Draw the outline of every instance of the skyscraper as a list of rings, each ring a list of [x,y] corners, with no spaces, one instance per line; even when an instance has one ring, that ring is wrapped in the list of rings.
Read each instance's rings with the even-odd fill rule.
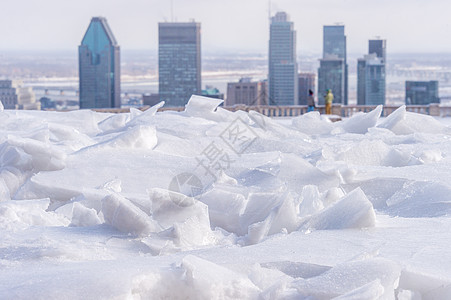
[[[343,58],[330,58],[324,59],[320,59],[320,66],[318,70],[318,91],[317,95],[318,99],[318,104],[323,105],[325,104],[324,97],[326,90],[331,90],[334,96],[333,103],[345,104],[344,99],[345,99],[346,81],[344,80],[346,73],[346,69]]]
[[[323,58],[327,58],[333,56],[343,59],[346,63],[346,58],[347,54],[346,49],[346,41],[345,30],[344,25],[327,25],[323,27]]]
[[[319,104],[324,104],[323,96],[326,90],[331,89],[334,96],[334,103],[348,104],[348,68],[347,61],[346,38],[344,31],[344,25],[323,26],[323,57],[320,61],[320,67],[318,71],[318,100]]]
[[[427,105],[431,103],[440,103],[439,92],[439,85],[438,81],[406,81],[405,86],[406,91],[405,92],[405,100],[407,105]]]
[[[201,27],[200,23],[193,22],[183,23],[159,23],[159,93],[161,101],[166,101],[166,106],[184,106],[193,94],[201,95]]]
[[[120,48],[105,18],[101,17],[93,17],[87,30],[79,47],[79,79],[80,101],[80,108],[109,108],[121,106],[120,97]]]
[[[358,59],[357,76],[357,105],[385,105],[385,65],[381,57],[377,57],[376,53],[371,53],[373,54],[365,55],[363,59]]]
[[[269,48],[269,105],[291,105],[298,104],[298,80],[296,56],[296,34],[293,23],[289,21],[288,15],[284,12],[278,12],[275,16],[271,18]]]
[[[358,59],[357,76],[357,105],[385,105],[386,76],[386,70],[385,66],[386,60],[386,40],[369,40],[369,54],[364,56],[364,58]]]
[[[382,59],[382,63],[386,64],[386,40],[378,39],[374,39],[376,40],[369,40],[369,49],[368,53],[370,54],[375,53],[377,57]]]

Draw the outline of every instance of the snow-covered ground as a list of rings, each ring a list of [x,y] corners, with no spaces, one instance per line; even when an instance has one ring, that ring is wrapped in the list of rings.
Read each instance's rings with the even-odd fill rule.
[[[359,114],[340,122],[332,123],[315,112],[280,122],[255,113],[229,112],[217,107],[217,100],[192,97],[184,112],[155,113],[160,105],[143,112],[135,110],[128,114],[106,114],[89,111],[57,112],[1,111],[0,119],[0,299],[332,299],[451,299],[451,173],[451,128],[434,118],[406,112],[403,106],[387,118],[379,119],[381,107],[367,114]]]

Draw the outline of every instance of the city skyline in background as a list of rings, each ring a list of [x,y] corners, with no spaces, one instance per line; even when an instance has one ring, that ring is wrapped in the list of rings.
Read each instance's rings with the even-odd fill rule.
[[[365,53],[367,40],[378,36],[391,41],[389,51],[393,53],[444,52],[451,52],[451,41],[444,38],[451,27],[447,12],[451,4],[440,0],[424,1],[415,0],[411,1],[403,0],[393,2],[386,0],[377,1],[345,0],[340,2],[329,0],[308,1],[280,0],[267,1],[263,0],[231,0],[227,1],[217,0],[208,1],[193,0],[185,3],[180,0],[152,0],[148,1],[136,0],[126,1],[118,0],[108,1],[104,0],[68,2],[53,0],[31,1],[20,0],[4,4],[0,13],[0,37],[2,41],[0,50],[71,50],[80,43],[80,38],[92,16],[102,16],[107,18],[122,49],[158,50],[158,22],[170,21],[183,22],[194,20],[202,24],[202,47],[206,53],[211,51],[267,52],[268,39],[269,17],[279,11],[288,11],[297,33],[298,53],[320,53],[322,49],[321,33],[323,25],[333,25],[339,22],[346,25],[348,40],[348,53]]]
[[[163,83],[167,82],[168,88],[161,99],[170,104],[168,93],[175,94],[170,87],[184,85],[175,78],[187,78],[194,74],[198,77],[196,84],[189,88],[193,93],[225,98],[229,83],[236,83],[235,89],[236,99],[243,97],[236,94],[240,86],[263,91],[269,87],[267,98],[256,98],[246,101],[276,105],[304,103],[303,95],[297,98],[297,88],[301,81],[312,82],[302,88],[305,95],[310,88],[317,92],[318,104],[322,104],[322,93],[327,89],[333,89],[336,102],[346,104],[360,102],[356,98],[362,98],[363,84],[372,86],[371,91],[380,94],[377,99],[384,99],[385,95],[378,93],[387,87],[387,103],[399,103],[404,100],[404,84],[406,80],[421,81],[437,80],[440,84],[440,94],[451,100],[451,60],[448,54],[424,52],[418,56],[419,47],[402,55],[392,50],[397,41],[388,40],[387,35],[372,36],[373,29],[371,19],[376,16],[382,17],[376,23],[381,33],[389,21],[392,9],[384,13],[371,9],[374,4],[370,3],[364,8],[353,0],[344,1],[340,4],[322,0],[313,3],[296,3],[288,0],[262,1],[250,11],[248,5],[256,0],[247,0],[243,3],[221,10],[223,1],[213,0],[217,5],[215,10],[209,10],[210,3],[203,3],[200,10],[194,9],[202,3],[195,0],[182,14],[191,16],[181,20],[176,11],[185,5],[179,0],[165,1],[150,0],[156,8],[148,17],[133,19],[140,22],[153,22],[148,26],[139,26],[132,22],[122,22],[132,17],[127,12],[141,9],[147,4],[142,1],[121,11],[121,26],[109,23],[121,50],[120,71],[121,103],[127,105],[141,105],[146,97],[161,93]],[[25,87],[32,86],[38,99],[44,98],[48,101],[57,101],[63,109],[77,105],[79,97],[84,98],[81,83],[82,74],[75,68],[76,51],[87,28],[86,23],[79,25],[73,21],[81,12],[74,8],[74,13],[60,26],[52,27],[42,35],[33,35],[34,26],[26,34],[35,38],[26,41],[32,45],[38,37],[40,42],[46,41],[46,35],[77,25],[82,31],[80,35],[72,40],[72,31],[68,30],[62,40],[56,34],[51,41],[58,41],[58,47],[46,42],[47,49],[28,47],[18,50],[5,50],[0,43],[0,79],[23,79]],[[176,52],[162,51],[161,37],[158,49],[158,26],[172,24],[202,24],[202,32],[198,33],[196,67],[184,75],[172,72],[183,62],[194,60],[183,54],[174,40],[168,49],[177,48]],[[347,22],[333,23],[330,18],[320,25],[321,31],[311,30],[308,34],[315,34],[316,43],[308,50],[299,50],[299,45],[305,44],[304,32],[317,26],[318,20],[342,11],[351,4],[355,5],[347,12],[369,21],[356,34]],[[366,54],[370,40],[388,42],[387,61],[387,81],[385,85],[385,54],[382,73],[376,70],[373,61]],[[268,21],[254,30],[264,8],[273,20],[279,15],[287,13],[288,31],[278,28],[275,43],[271,42],[273,26]],[[416,16],[411,12],[423,8],[438,8],[431,3],[426,4],[416,1],[397,1],[391,8],[404,3],[406,10],[398,10],[398,21],[405,13],[410,11],[409,18]],[[410,34],[400,39],[405,42],[412,37],[421,45],[427,44],[427,40],[421,36],[423,28],[431,31],[428,37],[440,35],[440,31],[433,32],[432,28],[439,24],[431,23],[418,29],[410,28]],[[101,6],[102,0],[98,0],[81,14],[92,11],[106,11],[115,14],[122,5],[122,1],[111,1],[110,6]],[[288,10],[279,9],[287,6],[303,8],[305,12],[323,7],[325,14],[312,15],[298,22],[300,9]],[[150,39],[157,43],[155,49],[133,49],[134,41],[145,43]],[[235,8],[234,22],[222,23],[222,18],[231,7]],[[37,28],[66,14],[50,14],[44,21],[35,24]],[[33,18],[21,20],[21,26],[12,26],[10,32],[19,32],[25,24],[32,24]],[[261,39],[260,34],[266,42],[258,50],[252,49],[256,38]],[[244,12],[248,19],[246,25],[234,30]],[[19,34],[7,44],[10,49],[24,36]],[[240,37],[247,34],[249,30],[253,30],[246,43],[239,44]],[[156,14],[161,16],[168,12],[171,17],[163,17],[163,23],[151,18]],[[272,63],[271,48],[278,54],[274,58],[280,61],[280,67]],[[37,12],[54,0],[44,0],[41,6],[33,4]],[[64,48],[70,38],[70,43],[76,41],[78,45],[69,50]],[[206,25],[202,20],[208,15],[218,16]],[[91,18],[109,19],[105,13],[93,14]],[[215,44],[211,44],[212,27],[217,28]],[[252,87],[252,82],[260,82],[267,79],[268,85]],[[398,32],[408,20],[404,20],[390,32]],[[358,43],[364,47],[355,53],[357,36],[363,40]],[[446,20],[442,18],[440,30],[445,30],[449,27]],[[230,41],[230,32],[235,36],[234,43],[230,43],[224,48],[219,47]],[[283,78],[280,88],[273,86],[277,78]],[[291,72],[293,76],[289,76],[293,86],[286,86],[287,76]],[[295,66],[292,72],[286,69],[288,61]],[[362,56],[367,66],[367,75],[364,75]],[[175,98],[183,98],[181,105],[190,97],[180,95]],[[306,27],[304,22],[313,16],[313,21]],[[371,103],[383,103],[384,100],[367,100]],[[341,67],[335,67],[336,60],[342,60]],[[379,73],[384,75],[382,79],[372,78]],[[428,10],[422,9],[422,18],[428,14]],[[444,45],[448,42],[441,38],[438,43]],[[282,92],[288,95],[277,100]],[[55,4],[52,9],[59,8],[61,4]],[[360,69],[360,78],[357,66],[358,61]],[[266,92],[257,92],[258,97]],[[218,30],[216,24],[223,24]],[[164,52],[168,59],[162,59]],[[134,32],[124,36],[124,32]],[[12,3],[7,9],[16,6]],[[382,0],[379,6],[387,2]],[[374,97],[368,94],[364,98]],[[169,77],[160,76],[167,73]],[[162,62],[167,62],[164,68]],[[157,29],[152,31],[154,25]],[[221,11],[221,15],[215,13]]]

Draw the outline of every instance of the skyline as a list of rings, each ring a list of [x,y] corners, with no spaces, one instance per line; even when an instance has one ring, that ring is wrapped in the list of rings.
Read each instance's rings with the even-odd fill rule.
[[[446,13],[451,4],[439,0],[425,1],[415,0],[411,1],[401,0],[394,3],[384,0],[374,3],[370,1],[346,0],[341,1],[325,0],[312,1],[278,0],[271,3],[271,16],[280,11],[286,11],[294,23],[298,42],[298,53],[320,53],[322,49],[322,25],[332,25],[339,22],[345,25],[348,39],[348,52],[353,53],[367,53],[367,41],[378,36],[388,41],[388,51],[393,53],[404,52],[408,53],[429,52],[451,52],[451,41],[444,38],[451,27],[451,22],[447,17]],[[69,2],[63,2],[55,0],[44,0],[37,2],[26,0],[20,0],[5,4],[0,14],[0,40],[5,41],[0,44],[0,50],[68,50],[76,48],[80,41],[87,24],[92,17],[99,16],[107,18],[122,50],[154,50],[158,48],[158,22],[171,21],[171,2],[166,0],[133,0],[129,1],[119,0],[108,1],[104,0]],[[188,3],[177,0],[173,0],[174,21],[183,22],[192,19],[202,24],[202,47],[206,51],[230,51],[266,53],[268,49],[269,33],[269,7],[267,1],[251,0],[207,1],[193,0]]]

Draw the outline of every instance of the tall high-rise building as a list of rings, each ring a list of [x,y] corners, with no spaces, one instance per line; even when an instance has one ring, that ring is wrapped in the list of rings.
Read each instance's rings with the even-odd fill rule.
[[[439,85],[438,81],[405,81],[405,97],[406,105],[427,105],[431,103],[440,103],[439,92]]]
[[[159,95],[161,100],[166,102],[166,106],[184,106],[193,94],[201,95],[201,24],[196,22],[178,23],[163,22],[165,23],[159,23]]]
[[[385,89],[386,85],[385,74],[385,64],[382,57],[378,57],[376,53],[372,53],[364,56],[362,59],[358,59],[357,76],[357,105],[385,105]]]
[[[288,15],[284,12],[278,12],[275,16],[271,18],[270,30],[269,51],[269,105],[291,105],[298,104],[298,78],[296,56],[296,34],[293,23],[289,21]]]
[[[251,106],[256,105],[268,105],[267,81],[253,81],[249,78],[241,78],[238,82],[228,83],[227,88],[227,95],[225,103],[226,106],[232,106],[238,104],[242,104]]]
[[[299,99],[298,103],[301,105],[307,105],[307,101],[309,94],[309,90],[315,91],[315,87],[316,75],[315,73],[299,73],[298,80],[298,89]]]
[[[386,40],[376,39],[378,40],[369,40],[368,53],[364,58],[358,59],[357,76],[357,105],[385,105],[386,77]]]
[[[377,57],[382,59],[382,63],[386,64],[386,40],[378,39],[374,39],[376,40],[369,40],[369,45],[368,50],[369,48],[368,54],[370,54],[375,53]]]
[[[347,61],[346,38],[344,31],[345,30],[344,25],[323,26],[323,56],[320,60],[320,67],[318,71],[318,100],[319,104],[324,104],[324,98],[322,97],[329,88],[334,95],[334,103],[338,103],[346,105],[348,104],[348,68]]]
[[[344,80],[346,73],[346,68],[343,59],[337,58],[328,58],[326,59],[320,59],[320,66],[318,70],[318,91],[317,95],[318,99],[318,104],[323,105],[325,104],[324,96],[327,90],[331,90],[334,96],[333,103],[345,104],[345,97],[346,81]]]
[[[334,57],[341,58],[346,62],[347,53],[346,42],[345,29],[344,25],[327,25],[323,27],[323,58]]]
[[[24,87],[22,81],[18,80],[0,80],[0,99],[5,109],[14,109],[35,110],[39,110],[41,106],[39,102],[36,101],[35,95],[31,87]]]
[[[120,48],[105,18],[101,17],[93,17],[79,47],[79,79],[80,101],[80,108],[110,108],[115,107],[117,108],[121,106],[120,89]]]

